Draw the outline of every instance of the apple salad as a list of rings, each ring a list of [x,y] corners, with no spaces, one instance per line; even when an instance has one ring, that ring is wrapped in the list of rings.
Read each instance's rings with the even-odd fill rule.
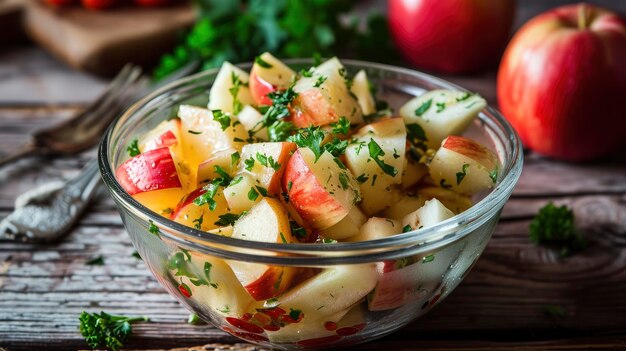
[[[141,204],[168,219],[209,233],[245,240],[283,244],[304,243],[323,245],[379,239],[432,226],[471,207],[473,195],[484,193],[495,186],[499,167],[498,158],[491,150],[468,138],[460,136],[487,103],[480,96],[462,91],[434,90],[407,101],[395,114],[374,96],[374,87],[363,70],[350,77],[337,57],[298,73],[267,52],[257,57],[249,73],[227,62],[222,66],[209,93],[208,106],[179,105],[178,114],[135,139],[127,147],[130,157],[115,172],[120,185]],[[434,260],[428,257],[367,264],[337,266],[321,269],[269,265],[216,258],[182,249],[171,256],[167,266],[183,297],[200,299],[225,321],[223,329],[251,341],[293,342],[313,347],[319,338],[334,339],[357,333],[365,327],[364,315],[369,311],[382,311],[397,308],[419,299],[425,290],[433,294],[441,277],[416,281],[416,266]],[[149,232],[159,232],[152,224]]]

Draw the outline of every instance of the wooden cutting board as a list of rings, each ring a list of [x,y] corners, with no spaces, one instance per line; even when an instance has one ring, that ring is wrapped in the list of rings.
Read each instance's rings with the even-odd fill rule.
[[[190,4],[164,8],[145,8],[133,6],[122,7],[106,11],[90,11],[79,6],[58,8],[49,6],[37,0],[27,0],[25,4],[23,15],[24,27],[30,37],[53,54],[73,67],[107,77],[113,75],[127,62],[148,66],[155,64],[161,55],[171,50],[177,41],[182,29],[189,27],[194,22],[195,14]]]

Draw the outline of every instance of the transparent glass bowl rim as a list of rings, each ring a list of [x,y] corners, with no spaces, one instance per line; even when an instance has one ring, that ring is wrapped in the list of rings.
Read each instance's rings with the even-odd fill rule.
[[[523,149],[519,137],[511,125],[495,108],[489,106],[477,117],[484,123],[505,137],[502,142],[510,144],[505,149],[504,167],[499,170],[499,180],[494,189],[485,197],[464,212],[434,226],[375,240],[351,243],[317,244],[284,244],[242,240],[209,233],[183,225],[156,214],[141,204],[121,188],[114,175],[109,154],[111,148],[109,144],[114,134],[120,132],[117,128],[161,95],[170,93],[216,73],[218,69],[211,69],[174,81],[156,90],[135,103],[112,123],[102,139],[99,150],[99,163],[101,174],[105,184],[119,204],[146,222],[152,221],[162,229],[160,234],[175,242],[200,251],[227,258],[251,259],[261,262],[275,263],[280,260],[282,255],[294,255],[290,260],[313,261],[317,264],[335,264],[348,257],[352,257],[351,261],[371,262],[372,259],[391,259],[406,256],[408,247],[419,246],[419,251],[434,250],[454,243],[491,218],[499,211],[512,192],[521,174],[523,159]],[[467,90],[445,80],[415,70],[388,65],[356,60],[340,59],[347,68],[365,69],[411,76],[444,89],[467,91]],[[312,65],[312,59],[287,59],[283,61],[289,65]],[[237,64],[243,69],[250,68],[253,63]],[[453,235],[441,235],[448,232]]]

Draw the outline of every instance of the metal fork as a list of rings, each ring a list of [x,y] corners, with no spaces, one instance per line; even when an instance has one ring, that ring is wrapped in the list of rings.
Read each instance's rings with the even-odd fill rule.
[[[21,157],[34,154],[45,155],[55,154],[60,155],[73,154],[88,149],[98,142],[103,132],[114,118],[128,106],[140,91],[144,89],[148,82],[148,78],[141,75],[142,71],[140,67],[128,64],[116,76],[97,100],[80,113],[56,126],[38,131],[31,135],[31,140],[18,149],[15,153],[0,158],[0,167]]]

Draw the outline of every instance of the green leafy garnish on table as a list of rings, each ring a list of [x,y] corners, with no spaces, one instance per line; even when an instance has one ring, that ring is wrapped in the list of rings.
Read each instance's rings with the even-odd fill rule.
[[[389,61],[398,57],[392,43],[384,16],[377,14],[371,14],[362,21],[363,16],[350,13],[356,3],[348,0],[326,0],[304,1],[294,0],[274,1],[252,0],[197,0],[199,19],[174,50],[163,57],[154,72],[155,79],[160,79],[193,61],[200,61],[205,69],[218,67],[225,61],[236,63],[253,61],[259,53],[267,51],[274,53],[278,57],[310,57],[315,54],[360,57],[366,57],[373,61]],[[268,63],[262,62],[256,61],[265,68]]]
[[[554,246],[560,249],[560,254],[564,257],[581,250],[585,248],[587,243],[585,239],[580,232],[576,230],[574,222],[574,212],[565,205],[558,207],[551,202],[542,207],[530,224],[530,240],[536,244]]]
[[[86,265],[97,265],[101,266],[105,264],[104,259],[105,258],[101,255],[91,259],[86,262]]]
[[[123,343],[132,333],[132,323],[144,321],[145,322],[149,321],[149,318],[143,316],[135,317],[130,317],[108,314],[104,312],[91,314],[87,312],[83,311],[79,317],[80,324],[79,329],[89,346],[94,349],[104,347],[115,351],[123,347]]]

